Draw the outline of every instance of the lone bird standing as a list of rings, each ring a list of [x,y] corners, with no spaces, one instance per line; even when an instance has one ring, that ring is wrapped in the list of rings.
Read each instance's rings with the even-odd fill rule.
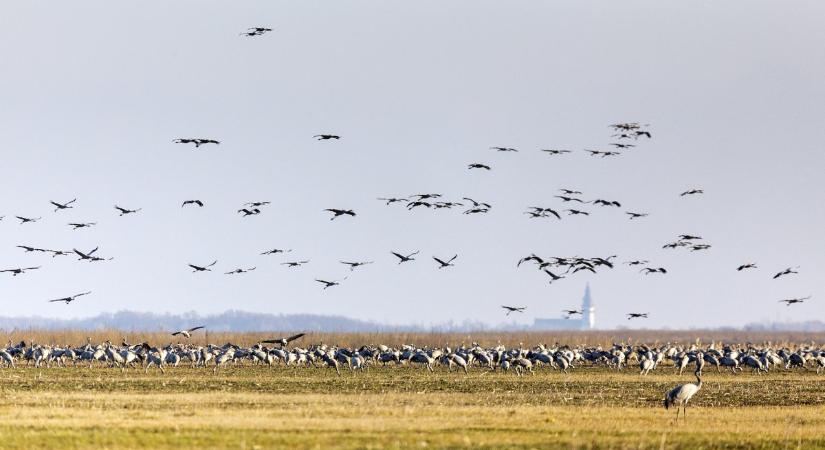
[[[689,383],[682,385],[678,385],[667,393],[664,400],[664,407],[667,409],[672,406],[676,406],[677,410],[676,420],[678,421],[679,413],[679,407],[683,407],[683,420],[686,420],[686,408],[689,401],[702,387],[702,381],[698,372],[696,372],[697,384]]]

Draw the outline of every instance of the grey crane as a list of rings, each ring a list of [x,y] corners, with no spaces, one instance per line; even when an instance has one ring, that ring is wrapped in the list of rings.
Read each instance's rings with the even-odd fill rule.
[[[698,372],[695,375],[697,379],[697,384],[689,383],[676,386],[665,395],[664,406],[668,410],[671,406],[675,406],[677,410],[676,420],[678,421],[679,413],[679,407],[682,407],[683,411],[683,420],[686,420],[686,410],[689,400],[702,388],[702,382],[701,377]]]
[[[137,213],[138,212],[142,210],[142,208],[134,209],[130,209],[121,207],[117,205],[114,205],[114,208],[120,212],[120,216]]]
[[[415,260],[416,259],[412,257],[416,255],[421,251],[416,251],[407,255],[406,256],[399,253],[393,251],[393,252],[390,253],[392,254],[399,258],[399,265],[405,262],[407,262]]]
[[[526,307],[518,307],[502,305],[501,308],[505,309],[507,311],[506,316],[509,316],[511,313],[516,312],[523,313],[526,309]]]
[[[77,198],[65,203],[61,203],[53,201],[50,200],[50,202],[55,208],[54,212],[56,212],[60,210],[71,209],[73,208],[72,204],[76,202]]]
[[[450,267],[455,265],[452,262],[456,259],[458,255],[457,254],[450,258],[449,260],[445,261],[437,257],[433,257],[433,258],[439,265],[439,269]]]
[[[86,292],[66,297],[50,300],[47,302],[64,302],[68,304],[75,300],[79,297],[87,295],[91,293],[91,291]]]
[[[195,327],[178,331],[171,333],[172,336],[183,336],[187,338],[187,339],[191,338],[191,333],[200,329],[204,329],[206,327],[204,326],[197,326]]]
[[[193,269],[193,273],[198,272],[211,271],[210,267],[214,266],[218,261],[216,260],[211,263],[207,265],[203,266],[200,266],[193,264],[190,263],[187,265]]]

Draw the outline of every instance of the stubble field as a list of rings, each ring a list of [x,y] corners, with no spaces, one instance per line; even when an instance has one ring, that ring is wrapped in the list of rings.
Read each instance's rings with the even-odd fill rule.
[[[716,448],[825,448],[825,376],[809,370],[773,368],[768,374],[718,372],[706,367],[703,387],[693,400],[686,422],[674,423],[674,411],[662,408],[663,393],[677,384],[695,381],[689,371],[679,377],[669,364],[642,378],[633,365],[620,372],[604,367],[578,366],[567,375],[544,366],[525,376],[473,368],[468,375],[437,367],[434,374],[419,366],[375,366],[355,374],[344,368],[339,378],[332,369],[278,366],[272,369],[248,362],[218,370],[183,366],[161,373],[156,370],[74,367],[35,368],[22,366],[0,370],[0,448],[194,448],[560,448],[595,449],[620,448],[677,449]]]

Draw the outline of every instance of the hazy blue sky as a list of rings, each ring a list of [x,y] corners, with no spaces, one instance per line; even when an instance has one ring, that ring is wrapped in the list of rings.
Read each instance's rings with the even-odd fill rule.
[[[599,327],[626,325],[625,312],[650,312],[650,319],[637,325],[679,327],[740,325],[749,321],[823,319],[825,261],[825,151],[825,2],[487,1],[199,2],[15,2],[5,4],[0,19],[0,216],[0,267],[43,265],[43,269],[16,277],[0,273],[3,315],[85,316],[118,309],[217,312],[231,308],[278,313],[331,313],[394,323],[430,323],[467,320],[504,321],[501,303],[528,306],[527,312],[510,318],[525,323],[579,305],[586,281],[591,282]],[[648,259],[671,273],[646,277],[624,266],[592,276],[577,274],[550,286],[533,267],[515,268],[517,259],[532,252],[547,256],[619,256],[619,260]],[[561,187],[581,189],[587,197],[622,201],[622,210],[591,207],[592,216],[530,221],[523,213],[528,205],[563,206],[553,197]],[[494,204],[490,214],[466,216],[459,210],[426,211],[383,206],[375,197],[407,195],[434,191],[453,201],[468,196]],[[579,150],[608,147],[611,122],[649,122],[653,139],[615,159],[594,159]],[[63,249],[96,247],[115,261],[91,264],[23,252],[17,244]],[[714,247],[706,252],[667,251],[660,248],[681,233],[700,234]],[[235,212],[245,201],[272,200],[273,204],[257,217],[243,219]],[[209,137],[223,142],[197,150],[170,142],[176,137]],[[418,261],[398,266],[390,251],[422,251]],[[87,290],[94,293],[69,306],[44,301]],[[354,208],[359,216],[331,221],[323,208]],[[192,274],[186,264],[220,260],[214,273]],[[455,267],[439,271],[430,257],[460,254]],[[271,26],[275,31],[255,39],[237,35],[251,26]],[[65,201],[78,197],[75,210],[53,213],[48,200]],[[352,275],[338,260],[375,260]],[[287,257],[257,255],[272,246],[296,249]],[[811,295],[814,299],[788,309],[776,300]],[[572,155],[551,158],[538,148],[575,148]],[[304,268],[288,269],[278,264],[289,258],[312,259]],[[801,274],[772,281],[773,273],[799,264]],[[313,278],[342,279],[342,285],[323,291]],[[138,215],[117,217],[113,204],[144,210]],[[98,227],[72,232],[67,222],[98,221]],[[704,197],[680,198],[677,194],[691,187],[705,188]],[[182,199],[203,199],[204,209],[180,209]],[[44,217],[40,223],[19,226],[13,215]],[[222,272],[252,265],[259,269],[246,275],[226,276]],[[316,133],[340,133],[341,141],[314,142]],[[472,161],[492,165],[489,174],[465,169]],[[624,210],[650,212],[647,219],[629,222]],[[744,262],[758,262],[760,269],[739,274],[734,269]],[[489,146],[517,146],[519,153],[495,153]]]

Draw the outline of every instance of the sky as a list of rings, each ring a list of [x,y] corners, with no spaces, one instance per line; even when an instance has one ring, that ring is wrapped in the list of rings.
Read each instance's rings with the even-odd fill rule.
[[[559,317],[562,309],[579,307],[586,282],[591,285],[599,329],[625,326],[678,328],[740,326],[748,322],[823,319],[825,296],[825,182],[822,177],[825,160],[825,3],[813,1],[656,2],[454,1],[198,2],[16,2],[5,5],[0,23],[0,217],[0,267],[43,266],[18,277],[0,273],[1,314],[82,317],[118,310],[215,313],[230,309],[276,313],[338,314],[390,324],[429,324],[466,321],[531,323],[536,317]],[[520,258],[534,252],[543,256],[617,256],[617,262],[646,258],[669,274],[645,276],[624,265],[594,274],[576,274],[552,284],[532,266],[515,267]],[[430,192],[458,202],[464,196],[493,204],[489,214],[463,215],[461,209],[432,211],[384,205],[375,198]],[[584,198],[618,200],[623,208],[585,207],[592,215],[538,220],[525,216],[527,206],[567,207],[554,197],[562,187],[582,190]],[[614,158],[590,158],[582,148],[609,149],[612,122],[648,123],[652,138]],[[24,252],[15,245],[91,250],[114,260],[97,263]],[[701,235],[712,249],[700,253],[660,248],[683,233]],[[242,218],[236,210],[249,201],[272,201],[258,217]],[[222,144],[197,148],[171,142],[180,137],[214,138]],[[330,220],[325,208],[355,209],[357,216]],[[440,271],[431,257],[459,255],[454,266]],[[272,32],[252,39],[238,34],[254,26],[272,27]],[[390,252],[421,252],[416,261],[400,265]],[[193,274],[187,265],[217,261],[214,272]],[[75,209],[55,213],[49,202],[75,199]],[[45,301],[92,290],[72,305]],[[375,261],[351,273],[339,260]],[[787,308],[777,300],[810,295],[808,302]],[[526,312],[505,317],[500,305],[527,306]],[[773,273],[798,265],[800,274],[772,280]],[[572,148],[573,154],[549,157],[541,148]],[[647,321],[627,322],[628,312],[649,312]],[[113,204],[143,211],[119,218]],[[289,255],[260,256],[269,248],[294,249]],[[98,222],[95,227],[73,231],[67,222]],[[20,225],[14,215],[42,217],[39,223]],[[186,199],[204,200],[205,208],[180,208]],[[280,262],[311,259],[305,267],[288,269]],[[339,141],[315,141],[319,132],[342,135]],[[255,272],[230,276],[222,272],[254,265]],[[646,211],[650,217],[629,221],[624,211]],[[343,281],[325,291],[315,278]],[[689,188],[704,188],[703,196],[679,197]],[[475,162],[491,165],[490,172],[466,169]],[[736,272],[737,265],[756,262],[757,270]],[[519,153],[498,153],[491,146],[516,147]]]

